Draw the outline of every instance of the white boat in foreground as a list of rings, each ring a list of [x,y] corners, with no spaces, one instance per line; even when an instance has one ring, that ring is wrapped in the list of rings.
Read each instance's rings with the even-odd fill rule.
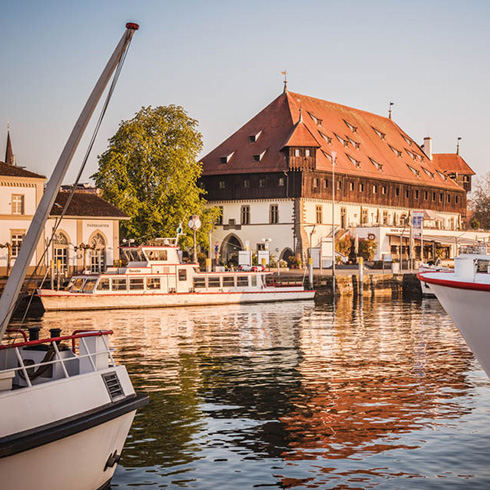
[[[39,339],[37,329],[31,328],[29,337],[19,328],[9,331],[8,325],[31,261],[64,176],[86,126],[106,86],[124,58],[137,25],[129,23],[124,34],[81,113],[58,161],[34,216],[0,300],[0,488],[7,490],[100,490],[108,488],[119,459],[136,410],[148,402],[148,396],[136,395],[124,366],[116,366],[108,345],[107,337],[112,331],[77,331],[62,336],[60,329],[51,330],[49,338]]]
[[[314,298],[315,291],[305,290],[302,283],[275,283],[271,272],[236,271],[218,272],[199,272],[198,264],[183,263],[176,238],[161,239],[162,245],[126,247],[120,249],[128,264],[125,268],[110,268],[103,274],[82,274],[73,277],[65,290],[39,289],[37,293],[46,311],[165,307],[215,305],[222,304],[306,300]]]
[[[490,266],[490,255],[470,255],[461,255],[455,259],[455,268],[453,272],[423,272],[418,274],[419,279],[429,284],[432,291],[452,319],[487,374],[490,377]]]

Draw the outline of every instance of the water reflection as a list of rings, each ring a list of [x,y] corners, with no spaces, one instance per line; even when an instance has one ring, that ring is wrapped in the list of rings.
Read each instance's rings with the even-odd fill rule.
[[[150,393],[152,403],[138,414],[125,449],[123,464],[117,470],[113,487],[186,488],[368,488],[385,484],[387,488],[413,488],[412,478],[417,478],[417,488],[429,488],[436,484],[472,481],[472,489],[490,484],[487,468],[490,458],[471,443],[462,457],[460,439],[489,440],[490,433],[481,428],[482,420],[488,425],[488,383],[454,326],[436,301],[409,303],[366,299],[360,304],[344,298],[334,306],[303,303],[232,306],[180,309],[61,313],[48,313],[41,322],[45,326],[66,326],[68,322],[79,328],[112,328],[117,360],[126,363],[137,389]]]

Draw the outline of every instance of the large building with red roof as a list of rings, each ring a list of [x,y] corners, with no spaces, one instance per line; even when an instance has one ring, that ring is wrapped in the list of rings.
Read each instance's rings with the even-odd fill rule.
[[[368,237],[377,241],[376,258],[381,259],[381,254],[410,255],[410,224],[413,211],[424,211],[424,227],[453,233],[461,230],[467,203],[466,192],[471,189],[471,177],[474,173],[459,155],[432,155],[432,141],[427,137],[421,147],[391,119],[354,108],[284,90],[275,100],[203,158],[203,172],[201,181],[211,205],[220,205],[223,211],[222,222],[215,233],[224,261],[231,259],[236,250],[247,248],[254,250],[262,248],[265,242],[277,258],[286,258],[299,253],[304,259],[310,246],[323,256],[324,244],[331,240],[333,219],[336,237],[342,236],[348,231],[364,239]],[[418,249],[416,243],[412,251],[415,258]],[[420,259],[420,242],[417,255]]]

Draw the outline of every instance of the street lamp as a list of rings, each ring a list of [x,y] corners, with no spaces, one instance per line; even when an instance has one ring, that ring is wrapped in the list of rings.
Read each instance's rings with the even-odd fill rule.
[[[333,150],[331,154],[332,156],[332,267],[333,289],[333,293],[335,296],[335,258],[336,260],[335,253],[335,171],[336,159],[337,153]]]
[[[197,251],[196,234],[197,230],[201,227],[201,223],[200,219],[197,215],[193,215],[190,219],[188,223],[189,228],[194,231],[193,258],[193,262],[197,264]]]

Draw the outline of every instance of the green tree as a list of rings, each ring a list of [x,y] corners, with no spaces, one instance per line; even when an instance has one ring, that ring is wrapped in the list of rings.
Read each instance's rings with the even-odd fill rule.
[[[473,211],[473,227],[477,222],[482,229],[490,229],[490,172],[476,181],[475,189],[471,197],[472,197],[470,206]]]
[[[185,236],[181,238],[181,244],[185,247],[191,246],[193,233],[187,226],[188,219],[194,214],[200,216],[202,226],[198,233],[198,242],[207,244],[209,231],[213,229],[219,215],[219,208],[206,208],[206,202],[203,196],[205,191],[196,184],[202,172],[202,166],[197,157],[202,148],[202,137],[197,128],[198,122],[194,119],[190,118],[182,107],[172,105],[165,107],[143,107],[132,120],[122,121],[117,132],[109,141],[109,147],[99,158],[99,171],[92,176],[97,186],[103,191],[103,197],[130,216],[131,220],[122,223],[122,236],[142,242],[159,237],[175,237],[177,227],[182,223]]]

